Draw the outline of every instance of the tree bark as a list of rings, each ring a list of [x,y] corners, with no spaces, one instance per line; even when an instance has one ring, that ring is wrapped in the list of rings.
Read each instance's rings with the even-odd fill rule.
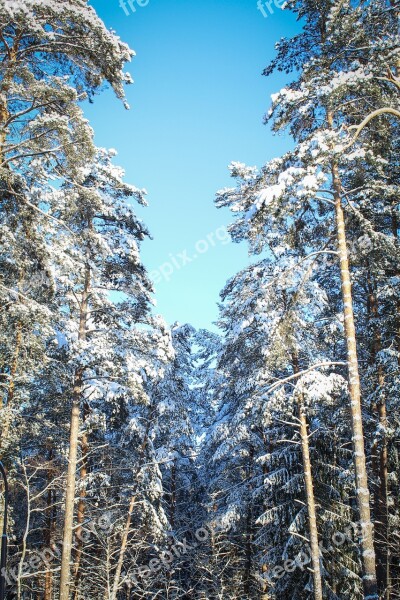
[[[260,597],[260,600],[271,600],[268,591],[268,585],[266,581],[264,580],[265,582],[263,586],[264,589],[263,590]],[[262,565],[262,574],[265,574],[268,570],[268,566],[266,565]]]
[[[309,446],[308,427],[306,418],[304,402],[301,395],[299,398],[299,409],[300,429],[302,453],[303,465],[306,493],[310,542],[312,567],[313,571],[314,596],[315,600],[322,600],[323,595],[320,556],[317,524],[315,500]]]
[[[86,497],[87,495],[85,486],[87,474],[87,459],[89,450],[88,435],[85,431],[82,436],[81,445],[81,460],[80,479],[82,487],[80,492],[80,496],[78,505],[77,518],[78,526],[76,530],[76,549],[74,569],[74,599],[78,600],[78,589],[81,576],[81,562],[83,551],[83,529],[82,525],[84,521],[86,506]],[[86,420],[89,414],[89,408],[87,404],[84,405],[84,420]]]
[[[17,55],[22,35],[22,32],[16,32],[13,45],[7,49],[7,66],[1,82],[0,92],[0,164],[3,164],[5,157],[5,148],[7,140],[7,130],[6,125],[10,115],[8,104],[8,97],[13,77],[17,59]]]
[[[323,600],[323,594],[321,568],[318,531],[314,490],[309,445],[308,427],[303,396],[301,393],[298,398],[298,411],[300,423],[300,430],[302,455],[307,507],[310,543],[312,571],[314,590],[314,600]],[[294,372],[299,374],[299,367],[297,355],[293,359]]]
[[[334,195],[338,250],[340,262],[341,286],[344,314],[344,324],[347,352],[350,404],[353,439],[353,450],[356,480],[356,495],[361,529],[361,554],[363,569],[363,586],[365,598],[369,600],[378,600],[373,529],[373,525],[371,520],[370,497],[368,482],[362,418],[360,377],[359,373],[354,315],[351,283],[346,234],[344,213],[342,205],[342,190],[338,167],[336,161],[331,162],[331,171]],[[329,126],[333,129],[333,116],[328,112],[327,119]]]
[[[70,566],[72,551],[74,508],[76,481],[77,460],[80,417],[80,406],[82,395],[84,367],[81,366],[76,370],[74,384],[70,428],[69,454],[66,489],[65,512],[63,534],[63,544],[61,562],[60,587],[60,600],[69,600],[70,576]],[[79,340],[86,340],[86,333],[91,273],[90,268],[87,264],[85,271],[85,279],[80,308],[79,331]]]
[[[127,517],[121,542],[121,546],[116,569],[114,577],[113,587],[110,600],[116,600],[119,587],[123,563],[127,546],[129,535],[132,516],[133,511],[136,501],[136,494],[131,499]]]

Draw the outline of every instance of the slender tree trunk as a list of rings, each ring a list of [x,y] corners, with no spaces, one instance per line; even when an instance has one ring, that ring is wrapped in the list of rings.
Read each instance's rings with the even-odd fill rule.
[[[61,562],[60,587],[60,600],[69,600],[70,574],[70,566],[72,551],[73,531],[74,509],[76,482],[77,459],[80,418],[80,406],[82,395],[84,368],[80,366],[76,371],[73,392],[73,398],[71,415],[70,432],[69,455],[67,477],[63,539],[63,544]],[[79,340],[86,340],[86,333],[91,274],[90,267],[87,266],[85,272],[85,279],[80,308],[79,333]]]
[[[266,581],[264,579],[264,588],[261,594],[260,599],[261,600],[270,600],[270,596],[268,592],[268,585]],[[266,565],[262,565],[262,574],[265,574],[268,570],[268,566]]]
[[[7,140],[7,122],[10,116],[8,104],[8,98],[16,64],[18,50],[22,35],[22,32],[17,32],[15,37],[14,44],[8,48],[7,53],[6,71],[3,76],[0,86],[0,164],[3,164],[5,157],[5,148]]]
[[[121,542],[121,546],[120,550],[116,569],[114,577],[113,587],[110,600],[116,600],[120,581],[124,558],[128,542],[129,535],[132,516],[133,511],[136,501],[136,494],[131,499],[127,517]]]
[[[315,499],[310,456],[308,428],[306,413],[303,396],[300,394],[298,398],[298,411],[299,415],[302,455],[307,507],[309,531],[312,569],[313,568],[314,600],[323,600],[323,594],[319,543]],[[298,357],[294,355],[293,360],[294,373],[299,373]]]
[[[299,397],[299,408],[300,430],[302,451],[303,465],[306,493],[308,517],[311,553],[311,557],[313,572],[314,596],[315,600],[322,600],[323,595],[320,556],[317,524],[316,511],[311,465],[309,446],[308,428],[307,423],[305,409],[302,396]]]
[[[80,496],[78,504],[77,519],[78,526],[76,530],[76,549],[74,569],[74,599],[78,600],[78,589],[81,576],[81,562],[83,551],[83,529],[82,525],[84,521],[86,506],[86,498],[87,494],[85,486],[87,475],[87,459],[89,450],[88,437],[87,431],[82,434],[81,447],[81,461],[80,478],[81,486]],[[86,420],[89,414],[89,408],[87,404],[84,405],[84,420]]]
[[[373,600],[378,599],[377,588],[375,555],[370,506],[370,496],[367,473],[361,402],[361,390],[358,363],[356,338],[350,272],[346,236],[345,221],[341,198],[342,190],[338,167],[333,160],[331,166],[334,195],[337,232],[337,241],[340,264],[341,283],[344,312],[344,325],[346,340],[348,363],[350,404],[353,436],[353,450],[356,479],[356,493],[361,532],[361,550],[363,570],[363,581],[364,595],[366,599]],[[328,112],[328,125],[333,128],[333,116]]]
[[[8,49],[7,54],[7,66],[0,85],[0,164],[3,164],[5,157],[5,149],[7,141],[7,122],[10,116],[8,104],[8,96],[12,81],[21,34],[17,32],[13,46]],[[10,423],[9,409],[13,400],[15,388],[15,376],[17,372],[20,351],[22,340],[22,323],[18,320],[16,328],[16,337],[13,360],[10,368],[8,389],[5,395],[5,402],[2,398],[0,408],[4,408],[5,403],[7,407],[7,412],[1,432],[0,449],[1,453],[3,449],[4,443],[8,436],[8,431]]]

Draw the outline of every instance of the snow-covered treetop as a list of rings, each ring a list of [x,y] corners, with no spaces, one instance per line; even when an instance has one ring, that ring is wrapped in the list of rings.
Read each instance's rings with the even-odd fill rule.
[[[31,72],[37,80],[52,75],[64,76],[79,90],[91,95],[106,81],[111,85],[119,98],[124,98],[123,84],[132,82],[131,76],[123,72],[123,66],[134,55],[133,51],[112,32],[107,30],[103,22],[85,0],[1,0],[0,5],[0,25],[2,33],[2,52],[6,58],[2,63],[2,69],[7,69],[13,62],[17,69],[20,62],[31,65]]]

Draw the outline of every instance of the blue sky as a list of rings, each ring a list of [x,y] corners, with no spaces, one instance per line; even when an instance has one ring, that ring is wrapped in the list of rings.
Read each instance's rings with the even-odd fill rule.
[[[218,315],[219,294],[227,279],[249,263],[246,246],[226,242],[225,228],[231,218],[229,211],[217,210],[213,203],[216,190],[232,185],[227,166],[232,160],[259,166],[288,148],[289,140],[273,135],[261,120],[270,103],[270,94],[281,88],[285,81],[279,74],[267,79],[260,74],[274,54],[274,45],[280,37],[293,35],[299,28],[292,15],[271,4],[272,15],[265,5],[266,19],[258,8],[256,0],[138,0],[131,1],[135,11],[126,3],[125,10],[119,4],[120,0],[90,0],[106,24],[134,49],[137,55],[128,69],[136,82],[126,90],[131,110],[127,111],[108,89],[85,109],[96,134],[96,144],[118,150],[116,162],[125,168],[127,182],[148,189],[149,208],[137,210],[150,230],[154,240],[144,242],[142,250],[143,262],[155,281],[157,310],[169,322],[190,322],[196,327],[210,328]]]

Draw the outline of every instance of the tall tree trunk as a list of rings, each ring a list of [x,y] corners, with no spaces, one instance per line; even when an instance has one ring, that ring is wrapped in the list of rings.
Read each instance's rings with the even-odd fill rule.
[[[307,507],[312,569],[314,592],[314,600],[322,600],[323,594],[319,543],[315,499],[309,446],[308,423],[307,425],[306,411],[302,394],[298,396],[298,412],[300,424],[300,430],[302,455]],[[294,373],[299,373],[298,357],[294,355],[293,360]]]
[[[70,565],[72,552],[73,530],[74,509],[76,482],[78,443],[80,419],[80,406],[82,395],[84,368],[81,366],[76,370],[74,384],[70,428],[69,456],[68,463],[65,508],[64,526],[63,533],[63,544],[61,560],[60,589],[60,600],[69,600],[70,574]],[[90,292],[91,269],[87,264],[85,271],[85,279],[80,308],[79,331],[79,340],[86,340],[86,333],[88,310],[88,303]]]
[[[121,542],[121,546],[115,573],[112,591],[110,600],[116,600],[120,583],[121,574],[126,550],[128,542],[132,515],[135,506],[136,500],[136,495],[132,495],[128,511],[128,515],[126,520],[122,538]]]
[[[5,159],[5,149],[7,141],[7,122],[10,116],[8,104],[8,97],[13,77],[19,45],[22,34],[17,32],[15,37],[14,44],[7,49],[7,66],[0,85],[0,164],[2,165]],[[16,328],[16,335],[13,359],[10,368],[8,389],[5,395],[5,402],[2,398],[0,408],[3,408],[6,403],[7,411],[4,422],[1,427],[0,456],[1,456],[4,444],[8,436],[8,432],[10,424],[9,408],[11,407],[14,395],[15,387],[15,376],[17,372],[22,339],[22,323],[18,320]]]
[[[77,519],[78,526],[76,530],[76,549],[74,569],[74,599],[78,600],[78,593],[79,583],[81,576],[81,563],[83,551],[83,529],[82,525],[84,521],[86,506],[86,498],[87,494],[86,489],[87,467],[88,469],[87,461],[89,449],[88,436],[87,432],[85,430],[82,435],[81,444],[81,460],[80,479],[81,487],[80,496],[78,504]],[[84,408],[84,423],[89,416],[89,408],[86,402]]]
[[[337,234],[337,243],[340,262],[341,285],[344,313],[344,325],[347,351],[351,418],[352,422],[354,464],[356,477],[356,494],[361,530],[361,553],[363,569],[363,582],[364,596],[370,600],[378,599],[377,588],[375,555],[370,506],[370,496],[367,473],[361,402],[361,391],[357,352],[357,348],[351,282],[347,245],[344,213],[342,205],[342,190],[338,167],[336,162],[332,160],[331,169],[334,196]],[[332,114],[328,112],[327,117],[328,124],[333,130],[333,119]]]
[[[6,65],[6,69],[0,84],[0,164],[3,164],[5,157],[5,148],[7,140],[7,122],[10,116],[8,104],[8,96],[14,74],[20,42],[23,34],[22,32],[16,32],[16,33],[13,45],[7,49]]]
[[[270,600],[270,596],[268,590],[268,585],[266,580],[264,580],[263,589],[262,594],[261,592],[260,600]],[[262,565],[262,574],[265,574],[268,570],[268,566],[266,565]]]
[[[301,443],[302,451],[303,467],[305,483],[309,530],[311,554],[311,558],[313,570],[314,596],[315,600],[322,600],[323,596],[320,556],[316,511],[311,465],[309,446],[308,428],[304,403],[301,394],[299,400],[299,412]]]

